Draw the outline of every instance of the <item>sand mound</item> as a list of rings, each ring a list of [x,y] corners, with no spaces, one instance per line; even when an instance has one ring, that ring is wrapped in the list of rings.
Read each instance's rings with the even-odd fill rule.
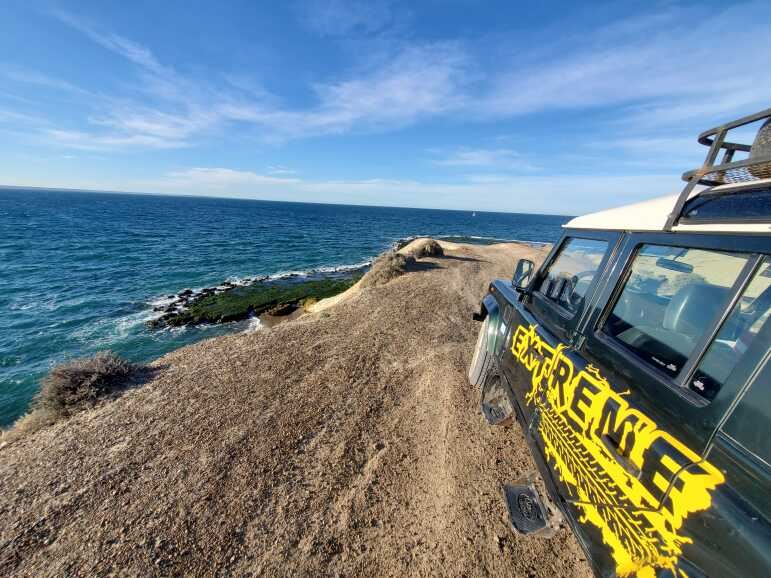
[[[444,255],[444,251],[441,245],[435,239],[419,239],[408,245],[409,249],[407,253],[417,258],[426,257],[440,257]]]
[[[384,285],[393,279],[405,273],[411,265],[415,265],[415,258],[410,255],[405,255],[401,253],[389,252],[378,258],[373,264],[370,270],[364,276],[361,281],[361,287],[368,287]]]
[[[415,262],[415,258],[426,257],[435,257],[444,255],[443,245],[433,239],[425,238],[420,238],[412,241],[395,252],[390,252],[383,255],[374,262],[369,272],[358,282],[343,293],[306,305],[305,310],[311,313],[318,313],[349,299],[360,292],[363,287],[379,286],[408,271]],[[457,247],[451,244],[444,244],[449,251]]]

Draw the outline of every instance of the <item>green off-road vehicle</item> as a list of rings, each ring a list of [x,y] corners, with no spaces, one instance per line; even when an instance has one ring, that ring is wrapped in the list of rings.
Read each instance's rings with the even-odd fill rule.
[[[469,374],[470,383],[481,388],[481,410],[490,424],[520,422],[544,482],[533,475],[503,489],[513,526],[520,531],[548,533],[564,520],[573,530],[598,576],[769,576],[771,572],[771,268],[771,109],[702,133],[698,141],[710,148],[703,166],[682,176],[687,183],[681,194],[579,217],[567,222],[563,235],[538,270],[528,259],[519,261],[512,280],[494,280],[476,318],[483,322]],[[726,140],[734,128],[762,125],[752,146]]]

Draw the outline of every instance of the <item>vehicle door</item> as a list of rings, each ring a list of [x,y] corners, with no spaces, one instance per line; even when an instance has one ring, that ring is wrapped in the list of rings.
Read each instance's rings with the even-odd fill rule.
[[[735,365],[728,380],[738,373],[750,373],[750,378],[744,382],[749,386],[742,395],[741,399],[721,426],[710,445],[707,460],[725,473],[725,482],[717,487],[713,495],[708,525],[689,518],[683,528],[692,542],[684,546],[682,555],[707,576],[765,576],[771,568],[771,497],[768,492],[771,479],[771,436],[767,435],[771,419],[771,364],[767,345],[771,342],[771,323],[767,314],[762,330],[766,335],[759,334]],[[759,366],[755,366],[751,348],[765,346],[765,358]],[[770,311],[766,301],[766,313]]]
[[[541,375],[548,371],[558,351],[566,356],[577,327],[619,237],[617,233],[585,231],[567,232],[547,258],[527,290],[516,304],[509,323],[506,345],[500,360],[501,369],[512,389],[527,428],[536,407],[534,398]]]
[[[682,551],[694,540],[686,526],[710,508],[715,489],[725,483],[725,473],[703,457],[720,423],[729,412],[753,368],[767,352],[768,346],[753,328],[767,319],[763,304],[768,275],[768,238],[651,233],[627,235],[606,288],[599,295],[593,312],[585,317],[578,330],[581,334],[568,372],[569,386],[561,390],[548,380],[538,426],[539,444],[557,472],[574,518],[581,521],[579,533],[590,544],[603,573],[656,575],[663,571],[677,575],[690,565]],[[749,350],[754,360],[739,362]]]

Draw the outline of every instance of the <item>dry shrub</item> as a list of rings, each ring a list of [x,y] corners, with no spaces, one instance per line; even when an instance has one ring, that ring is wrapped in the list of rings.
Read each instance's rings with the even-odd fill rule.
[[[99,401],[115,393],[129,384],[139,367],[123,359],[110,351],[98,353],[91,357],[72,360],[55,366],[41,382],[41,388],[33,400],[30,412],[17,421],[12,431],[17,433],[34,431],[96,405]]]
[[[300,301],[300,306],[306,311],[310,311],[313,305],[319,302],[318,298],[312,296],[304,299]]]
[[[417,258],[424,257],[440,257],[444,255],[444,252],[440,244],[435,239],[421,239],[423,240],[416,241],[414,246],[409,252],[409,254]]]
[[[406,256],[402,254],[393,252],[389,252],[381,256],[375,261],[370,269],[363,277],[361,283],[361,287],[367,287],[383,285],[406,272],[410,266],[415,264],[415,258],[410,255]]]
[[[42,409],[32,409],[16,421],[9,430],[3,431],[2,436],[0,436],[0,440],[11,442],[26,434],[32,433],[55,423],[59,418],[52,412]]]

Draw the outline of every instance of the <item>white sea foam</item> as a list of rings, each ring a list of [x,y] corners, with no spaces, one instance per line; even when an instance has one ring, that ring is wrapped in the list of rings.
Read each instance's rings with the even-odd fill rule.
[[[371,266],[373,260],[367,260],[359,263],[350,265],[334,266],[324,266],[311,270],[312,272],[319,273],[340,273],[359,270]]]
[[[305,278],[332,273],[342,273],[364,269],[372,264],[372,260],[367,260],[359,263],[334,266],[323,266],[309,269],[281,271],[268,275],[245,276],[243,277],[231,276],[226,280],[234,286],[246,286],[256,282],[280,280],[294,277]],[[213,288],[219,291],[225,291],[233,287],[225,285],[218,285]],[[193,296],[199,295],[202,289],[193,289]]]
[[[155,298],[149,301],[149,304],[154,307],[165,307],[176,301],[177,298],[176,295],[173,297],[168,297],[168,295],[163,295],[165,296]]]
[[[452,234],[445,234],[435,235],[425,234],[427,235],[417,235],[401,238],[395,241],[391,246],[394,247],[401,245],[405,245],[410,242],[420,238],[431,238],[440,240],[463,239],[470,239],[482,241],[494,241],[500,243],[520,243],[535,246],[549,245],[551,243],[519,239],[510,239],[487,236]]]
[[[115,335],[121,338],[126,338],[133,329],[155,318],[155,312],[142,311],[137,313],[125,316],[117,320],[115,326]]]
[[[41,311],[55,311],[62,304],[58,301],[59,295],[57,294],[50,295],[52,296],[40,297],[36,296],[31,300],[14,299],[9,305],[9,310],[20,311],[32,311],[36,310]]]
[[[248,319],[247,325],[245,329],[244,328],[244,333],[252,333],[261,329],[262,329],[263,325],[259,318],[255,316]]]

